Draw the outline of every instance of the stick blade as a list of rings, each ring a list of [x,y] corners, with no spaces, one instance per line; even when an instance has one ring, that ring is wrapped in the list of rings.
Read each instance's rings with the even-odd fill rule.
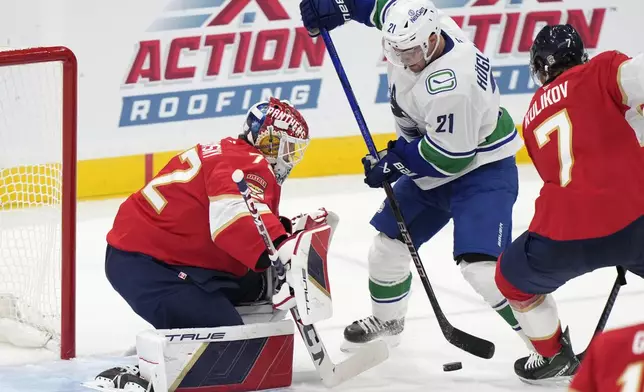
[[[491,342],[486,340],[469,334],[463,331],[453,327],[443,330],[446,339],[453,345],[471,354],[481,358],[488,359],[492,358],[495,352],[495,345]]]
[[[329,388],[336,386],[376,366],[386,360],[389,356],[389,350],[387,345],[384,341],[380,340],[366,345],[351,356],[333,367],[331,374],[321,374],[322,381],[325,386]]]

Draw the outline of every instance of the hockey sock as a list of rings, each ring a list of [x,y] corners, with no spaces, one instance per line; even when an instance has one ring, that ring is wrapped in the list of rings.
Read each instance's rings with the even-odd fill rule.
[[[515,312],[516,318],[526,335],[530,340],[538,353],[545,357],[552,357],[561,350],[560,337],[562,333],[556,304],[552,295],[538,295],[525,293],[515,287],[502,276],[502,274],[496,274],[496,280],[497,286],[501,292],[508,300],[512,308]]]
[[[555,332],[551,335],[545,338],[531,338],[531,342],[535,348],[535,350],[545,357],[551,357],[558,353],[561,350],[562,346],[560,342],[562,331],[560,324],[558,324]]]
[[[406,314],[412,279],[410,271],[410,259],[409,252],[403,243],[380,233],[374,237],[374,241],[369,251],[368,259],[369,263],[369,288],[371,296],[373,316],[383,321],[404,318]]]
[[[506,299],[502,299],[504,300],[497,305],[493,306],[493,308],[506,322],[508,324],[512,327],[512,329],[518,332],[522,330],[522,329],[514,314],[510,305]]]
[[[551,357],[561,350],[560,336],[562,332],[557,312],[556,304],[552,295],[538,296],[533,295],[530,299],[523,301],[510,300],[511,305],[516,312],[518,320],[522,326],[525,333],[529,338],[537,352],[545,357]]]
[[[407,307],[408,296],[410,289],[412,278],[410,273],[407,277],[399,281],[387,282],[378,281],[371,277],[369,281],[369,287],[372,301],[373,315],[384,321],[404,317]]]

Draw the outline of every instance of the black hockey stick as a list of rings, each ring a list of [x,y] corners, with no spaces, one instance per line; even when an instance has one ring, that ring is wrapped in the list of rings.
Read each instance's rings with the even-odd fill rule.
[[[441,329],[448,342],[478,357],[489,359],[494,355],[495,347],[493,343],[465,332],[454,327],[447,319],[440,306],[426,274],[423,264],[413,243],[392,188],[389,183],[384,183],[383,186],[403,239],[410,253],[426,292]],[[326,29],[321,29],[321,34],[324,40],[326,47],[346,95],[370,154],[378,160],[378,153],[359,106],[330,35]]]
[[[376,341],[364,346],[353,355],[343,361],[336,364],[331,359],[314,325],[305,325],[296,306],[290,310],[292,316],[313,362],[324,385],[330,388],[356,376],[386,360],[389,354],[388,347],[384,341]],[[286,272],[261,217],[250,195],[250,191],[241,170],[235,170],[232,176],[245,203],[260,235],[267,249],[272,264],[275,268],[279,278],[284,280]]]
[[[601,333],[604,329],[607,323],[608,319],[613,307],[621,287],[627,284],[625,277],[625,270],[622,266],[617,266],[617,277],[612,288],[604,308],[601,314],[591,340],[585,350],[576,356],[581,360],[582,360],[586,353],[595,336]]]

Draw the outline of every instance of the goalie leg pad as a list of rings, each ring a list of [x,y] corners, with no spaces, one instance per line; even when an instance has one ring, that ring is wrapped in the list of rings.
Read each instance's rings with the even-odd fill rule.
[[[204,392],[227,390],[250,391],[288,387],[292,383],[293,338],[294,329],[291,321],[285,320],[278,322],[227,327],[188,329],[153,330],[141,332],[137,337],[137,352],[141,374],[143,378],[152,382],[155,391],[177,391],[198,389]]]
[[[279,321],[284,319],[288,311],[284,310],[274,309],[273,304],[269,301],[265,301],[260,303],[250,304],[235,307],[237,311],[243,319],[244,324],[266,323]]]

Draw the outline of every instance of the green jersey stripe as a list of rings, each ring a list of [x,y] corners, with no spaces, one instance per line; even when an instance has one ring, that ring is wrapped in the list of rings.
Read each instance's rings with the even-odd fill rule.
[[[498,120],[497,119],[497,124],[494,130],[483,142],[479,144],[478,148],[484,147],[488,147],[500,142],[505,139],[509,137],[515,130],[515,125],[513,120],[505,108],[500,107],[501,114]]]
[[[446,155],[442,152],[434,147],[424,138],[419,142],[419,153],[423,159],[434,166],[439,171],[446,175],[453,175],[458,173],[465,169],[475,158],[475,153],[468,156],[460,157],[455,157]]]

